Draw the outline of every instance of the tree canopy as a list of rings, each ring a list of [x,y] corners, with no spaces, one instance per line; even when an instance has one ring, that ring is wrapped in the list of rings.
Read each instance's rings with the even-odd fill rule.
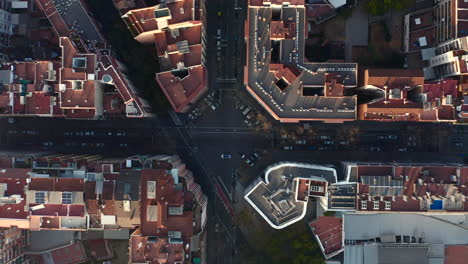
[[[411,5],[412,4],[414,4],[414,0],[368,0],[365,6],[367,11],[371,14],[376,16],[380,16],[392,10],[401,10]]]

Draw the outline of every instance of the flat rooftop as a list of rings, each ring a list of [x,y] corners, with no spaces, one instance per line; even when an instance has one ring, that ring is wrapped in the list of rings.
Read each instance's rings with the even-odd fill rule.
[[[73,30],[80,35],[83,39],[92,41],[96,41],[100,42],[104,40],[93,21],[88,12],[83,5],[80,0],[51,0],[51,1],[67,26],[68,28]],[[47,0],[39,0],[42,2],[47,2]]]
[[[428,215],[408,213],[406,214],[393,213],[387,214],[368,214],[350,213],[344,215],[344,220],[345,240],[353,241],[362,241],[371,240],[375,238],[380,238],[382,243],[394,243],[400,240],[399,236],[414,236],[419,243],[440,244],[451,245],[468,244],[467,215],[462,213],[458,214],[438,214]]]
[[[285,162],[272,165],[265,170],[265,180],[260,180],[249,189],[247,191],[245,197],[250,204],[257,210],[272,227],[279,229],[298,221],[304,217],[307,207],[307,200],[297,200],[299,185],[299,179],[310,179],[316,182],[336,182],[336,171],[333,169],[317,165]]]
[[[275,119],[287,122],[296,122],[302,120],[331,120],[337,122],[344,120],[354,120],[356,116],[356,97],[346,96],[346,89],[357,87],[357,63],[323,63],[307,62],[304,55],[306,32],[305,24],[306,18],[306,10],[302,1],[297,1],[298,6],[283,6],[279,5],[273,6],[260,6],[261,1],[250,1],[246,36],[248,40],[247,69],[246,68],[248,90],[262,106],[266,108]],[[271,69],[272,64],[281,64],[297,68],[297,74],[294,79],[277,78],[276,74]],[[335,78],[344,89],[341,94],[325,93],[326,77],[328,73],[333,73]],[[286,28],[280,30],[277,26],[283,26]],[[271,28],[275,30],[271,34]],[[276,32],[287,32],[281,34]]]

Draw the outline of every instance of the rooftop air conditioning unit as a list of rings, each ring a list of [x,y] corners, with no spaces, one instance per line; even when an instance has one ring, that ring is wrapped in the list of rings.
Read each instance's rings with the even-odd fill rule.
[[[458,182],[458,177],[455,175],[451,175],[450,178],[452,182]]]

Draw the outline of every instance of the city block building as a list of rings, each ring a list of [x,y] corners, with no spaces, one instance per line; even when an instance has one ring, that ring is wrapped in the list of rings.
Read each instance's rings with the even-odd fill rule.
[[[130,263],[191,263],[192,253],[200,251],[202,235],[207,219],[207,198],[202,192],[200,186],[194,181],[194,177],[178,156],[135,156],[124,159],[107,159],[94,155],[52,155],[32,156],[22,155],[18,157],[10,155],[2,158],[2,167],[0,171],[0,228],[36,231],[42,230],[71,231],[93,231],[132,230],[129,242],[130,254]],[[18,255],[8,255],[10,260]],[[36,254],[39,259],[44,256]]]
[[[204,0],[170,0],[151,7],[131,10],[122,16],[130,31],[136,40],[144,45],[154,45],[155,47],[161,70],[156,76],[156,80],[172,106],[175,112],[186,112],[207,90],[207,74],[205,66],[205,23],[204,15],[205,11]]]
[[[291,162],[282,162],[269,166],[264,173],[264,179],[260,178],[245,189],[245,199],[265,220],[271,226],[276,229],[282,229],[305,218],[308,202],[316,202],[319,211],[334,211],[337,217],[324,216],[312,221],[309,225],[325,257],[331,259],[339,255],[344,264],[367,263],[382,263],[390,259],[395,263],[459,263],[468,253],[467,221],[468,202],[467,198],[468,167],[460,164],[399,164],[344,162],[344,179],[338,182],[335,168],[317,165]]]

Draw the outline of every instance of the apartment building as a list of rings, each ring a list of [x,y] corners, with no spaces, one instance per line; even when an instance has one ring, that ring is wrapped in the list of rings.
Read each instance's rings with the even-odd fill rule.
[[[245,199],[265,220],[271,226],[276,229],[281,229],[305,218],[308,202],[314,201],[320,211],[336,211],[341,217],[320,217],[308,223],[326,259],[331,259],[344,251],[343,259],[345,264],[366,263],[379,263],[384,260],[392,259],[396,263],[449,263],[454,263],[467,254],[468,238],[465,234],[467,226],[465,217],[468,207],[467,195],[468,167],[460,164],[434,164],[362,163],[344,162],[344,180],[338,181],[335,168],[311,164],[281,162],[270,166],[265,171],[263,176],[246,188]],[[403,260],[402,255],[409,257]]]
[[[53,31],[59,38],[61,53],[59,58],[46,61],[35,61],[13,62],[2,65],[0,72],[0,115],[7,115],[57,116],[75,119],[96,119],[114,116],[137,117],[145,117],[145,103],[135,95],[135,89],[123,73],[123,67],[112,55],[112,50],[101,35],[85,7],[78,1],[71,1],[64,4],[57,4],[53,1],[47,0],[36,0],[37,7],[50,22]],[[76,25],[79,18],[81,25]]]
[[[350,90],[357,86],[357,64],[351,63],[323,62],[325,63],[307,62],[304,56],[305,40],[307,36],[306,11],[304,0],[290,1],[273,1],[251,0],[249,3],[245,34],[247,42],[247,55],[244,80],[248,92],[277,120],[284,122],[294,122],[318,120],[328,122],[341,122],[355,120],[357,116],[357,100],[355,96],[350,95]]]
[[[200,235],[203,231],[207,219],[207,197],[203,194],[199,185],[194,182],[193,174],[185,168],[185,164],[176,156],[135,156],[124,159],[107,159],[94,155],[48,155],[37,157],[24,157],[10,160],[10,167],[0,169],[0,188],[3,192],[0,198],[0,227],[34,231],[44,230],[75,231],[134,230],[129,241],[131,263],[191,263],[192,253],[200,250],[199,245]],[[15,168],[26,164],[30,164],[30,168]],[[11,157],[7,157],[3,163],[5,166]]]
[[[359,106],[359,120],[388,121],[407,121],[430,122],[457,122],[457,106],[461,105],[461,94],[459,91],[459,85],[457,80],[449,79],[443,79],[436,81],[424,81],[424,74],[422,70],[396,69],[360,69],[360,86],[358,92],[361,103]]]
[[[156,73],[156,80],[171,104],[175,112],[186,112],[207,90],[207,74],[205,66],[205,14],[204,0],[169,0],[155,6],[131,10],[122,16],[130,31],[136,40],[145,45],[155,45],[162,72]]]

